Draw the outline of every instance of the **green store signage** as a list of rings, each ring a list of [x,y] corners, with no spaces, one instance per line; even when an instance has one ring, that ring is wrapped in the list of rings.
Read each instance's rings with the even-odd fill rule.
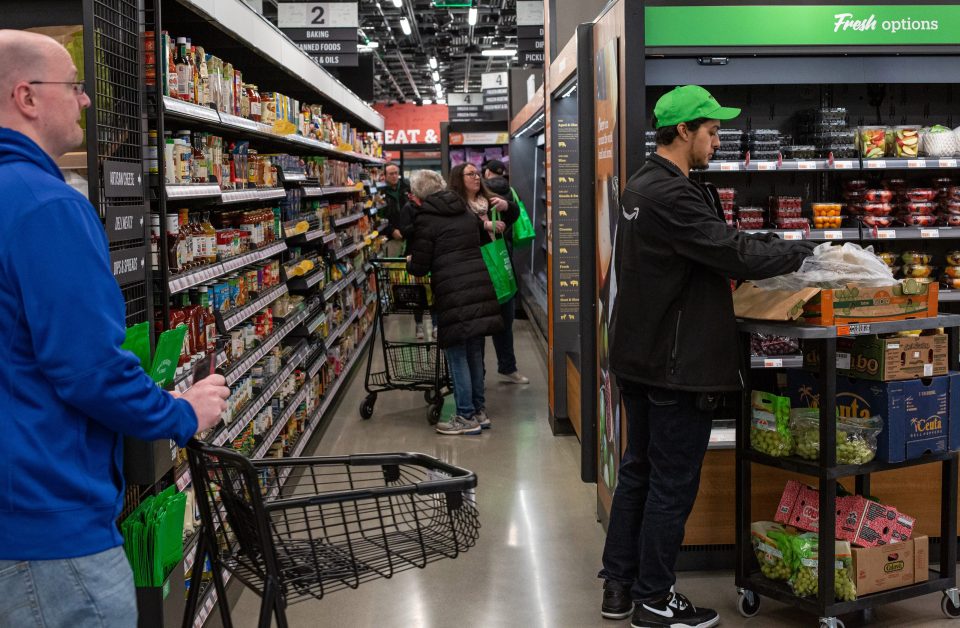
[[[860,45],[902,45],[960,44],[960,5],[894,5],[742,6],[648,6],[645,10],[646,47],[802,46],[811,45],[855,46]]]

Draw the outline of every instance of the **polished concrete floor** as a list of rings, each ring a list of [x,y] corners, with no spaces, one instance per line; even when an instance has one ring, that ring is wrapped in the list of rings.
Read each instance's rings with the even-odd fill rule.
[[[395,451],[419,451],[475,471],[479,478],[478,501],[482,526],[476,546],[456,560],[445,560],[383,580],[289,607],[287,613],[290,626],[327,628],[568,627],[627,628],[629,621],[604,621],[599,614],[601,583],[596,577],[605,533],[595,517],[595,486],[579,482],[579,444],[575,436],[553,437],[547,421],[547,376],[545,360],[528,321],[517,321],[515,345],[521,371],[532,379],[527,387],[497,383],[495,357],[489,340],[487,350],[487,408],[495,426],[478,437],[447,437],[436,435],[427,422],[422,395],[396,391],[379,397],[372,420],[360,420],[358,408],[363,396],[363,369],[358,369],[330,425],[313,452],[318,455]],[[677,587],[697,604],[719,609],[724,627],[817,627],[816,619],[765,599],[759,615],[746,621],[737,612],[732,572],[680,573]],[[946,621],[940,611],[940,594],[878,609],[869,625],[887,627],[958,626],[960,621]],[[237,628],[255,627],[260,598],[245,590],[232,614]],[[845,618],[847,628],[862,624],[855,618]]]

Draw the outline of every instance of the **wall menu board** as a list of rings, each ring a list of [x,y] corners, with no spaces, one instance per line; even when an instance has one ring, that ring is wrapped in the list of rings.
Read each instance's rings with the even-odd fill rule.
[[[359,66],[358,41],[357,29],[359,24],[358,4],[354,2],[290,2],[277,4],[278,26],[305,52],[320,65],[347,67]]]
[[[557,193],[552,222],[556,227],[553,237],[557,279],[554,305],[557,321],[561,324],[575,323],[579,320],[580,300],[579,296],[580,276],[579,260],[580,250],[579,225],[579,160],[579,125],[575,107],[576,101],[571,99],[570,104],[574,105],[573,115],[563,115],[558,112],[554,119],[556,127],[556,142],[553,146],[553,166],[557,172],[556,180]],[[561,103],[553,105],[556,112]]]

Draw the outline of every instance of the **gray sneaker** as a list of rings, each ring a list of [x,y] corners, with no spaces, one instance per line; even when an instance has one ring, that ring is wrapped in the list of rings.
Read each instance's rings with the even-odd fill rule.
[[[435,427],[435,431],[440,434],[447,435],[477,435],[481,433],[482,429],[479,423],[472,419],[466,419],[458,415],[454,415],[444,422],[438,422]]]
[[[476,422],[480,425],[482,429],[489,429],[492,427],[492,423],[486,414],[484,410],[480,410],[473,415],[472,420]]]

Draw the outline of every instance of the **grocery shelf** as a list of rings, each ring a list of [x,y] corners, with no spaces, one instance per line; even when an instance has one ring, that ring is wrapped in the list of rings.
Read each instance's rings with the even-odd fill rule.
[[[288,173],[284,172],[281,177],[285,183],[301,183],[307,181],[307,176],[303,173]]]
[[[864,225],[862,232],[862,240],[878,241],[883,240],[914,240],[937,239],[960,239],[960,228],[942,227],[921,228],[917,227],[899,227],[883,229],[876,229]]]
[[[345,256],[351,254],[357,250],[359,245],[357,243],[353,243],[342,247],[336,251],[334,256],[337,260],[341,259]]]
[[[174,382],[174,388],[175,391],[181,394],[187,391],[192,385],[194,378],[194,372],[189,372]],[[222,350],[217,353],[216,363],[215,368],[221,368],[227,361],[226,351]]]
[[[211,265],[172,276],[168,283],[168,288],[171,295],[178,293],[204,282],[217,278],[241,267],[258,262],[273,256],[286,250],[287,246],[285,242],[279,241],[242,255],[231,258]]]
[[[926,330],[944,327],[960,327],[960,315],[950,314],[942,314],[935,317],[921,318],[898,321],[892,321],[830,326],[814,326],[795,322],[759,321],[738,319],[738,327],[741,332],[786,336],[804,339],[823,339],[847,336],[882,334],[913,330]]]
[[[751,368],[755,369],[776,368],[801,368],[803,365],[803,355],[788,355],[784,356],[751,356]]]
[[[821,172],[828,171],[864,171],[887,170],[944,169],[958,169],[958,158],[941,158],[921,157],[913,159],[894,158],[874,159],[846,158],[838,159],[793,159],[754,161],[739,160],[735,161],[711,161],[706,169],[698,170],[698,172],[749,172],[782,171],[794,172],[801,171]]]
[[[170,200],[180,200],[220,198],[222,194],[221,189],[217,183],[203,183],[199,184],[189,184],[179,185],[165,184],[166,197]]]
[[[221,195],[221,204],[232,204],[250,202],[255,202],[286,198],[286,191],[282,188],[264,188],[262,189],[254,189],[223,191]]]
[[[960,290],[946,289],[941,289],[939,292],[939,300],[942,302],[960,302]]]
[[[334,345],[339,338],[349,326],[351,324],[356,320],[359,314],[360,309],[355,309],[344,321],[338,328],[329,334],[325,340],[325,344],[328,349]]]
[[[278,373],[262,388],[260,393],[251,401],[229,425],[225,425],[213,438],[210,442],[216,446],[221,446],[237,437],[263,408],[280,388],[286,380],[303,361],[308,356],[308,347],[304,343]]]
[[[304,309],[284,321],[280,328],[276,329],[259,347],[242,356],[239,362],[228,370],[225,374],[227,385],[231,385],[250,370],[256,363],[284,339],[296,327],[312,314],[312,310]]]
[[[751,462],[815,477],[822,477],[828,479],[837,479],[933,463],[944,462],[956,457],[959,453],[955,451],[932,453],[916,459],[895,463],[889,463],[876,460],[862,465],[838,464],[833,468],[821,469],[818,461],[807,460],[796,456],[782,457],[771,456],[749,448],[744,448],[743,457]]]
[[[744,233],[773,233],[782,239],[787,240],[833,241],[843,241],[860,239],[861,231],[859,228],[838,228],[834,229],[821,229],[799,230],[772,229],[744,230]]]
[[[261,459],[267,452],[300,404],[304,401],[308,390],[306,381],[294,396],[286,402],[287,404],[282,414],[274,420],[274,425],[264,438],[261,444],[254,452],[254,459]]]
[[[344,288],[348,284],[346,277],[344,277],[337,281],[326,287],[323,292],[323,296],[324,302],[328,302],[330,298]]]
[[[360,212],[342,217],[334,220],[334,227],[340,227],[346,225],[351,224],[359,220],[365,216],[364,212]]]
[[[286,284],[282,284],[277,286],[270,288],[248,305],[229,311],[223,315],[223,323],[224,331],[229,331],[279,298],[283,295],[288,293],[288,288]]]
[[[326,272],[324,268],[318,268],[306,276],[300,276],[289,278],[287,284],[291,290],[296,290],[300,291],[309,289],[321,282],[325,278]]]
[[[322,323],[326,321],[326,312],[322,312],[308,323],[306,327],[308,333],[313,334]]]

